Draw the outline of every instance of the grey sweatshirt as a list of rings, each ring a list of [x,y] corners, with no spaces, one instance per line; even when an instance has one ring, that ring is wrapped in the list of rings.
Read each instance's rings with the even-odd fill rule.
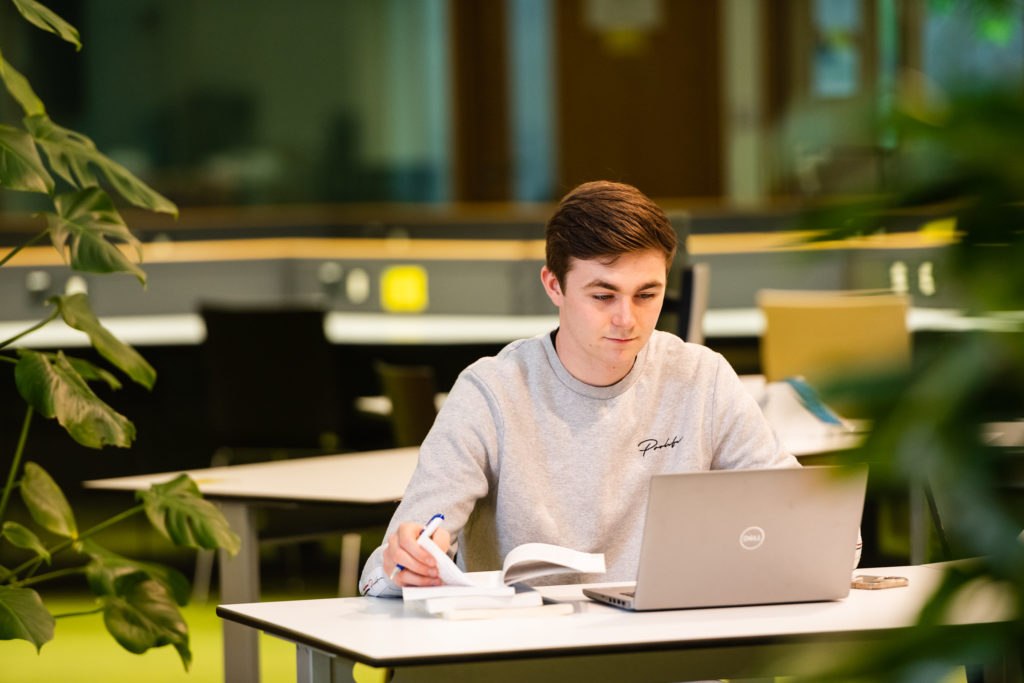
[[[786,451],[731,367],[720,354],[656,330],[627,375],[613,386],[595,387],[573,378],[558,359],[550,333],[508,344],[497,356],[479,359],[460,374],[420,449],[418,465],[384,538],[405,521],[425,522],[436,513],[443,513],[458,565],[467,571],[500,569],[505,554],[522,543],[543,542],[606,555],[607,573],[600,575],[557,575],[557,583],[634,580],[651,475],[704,470],[798,466],[796,459]],[[400,595],[400,590],[383,575],[381,546],[369,557],[360,582],[361,593],[373,595]]]

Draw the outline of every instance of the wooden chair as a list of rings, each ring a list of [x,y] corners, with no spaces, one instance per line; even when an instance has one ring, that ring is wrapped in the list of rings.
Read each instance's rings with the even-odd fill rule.
[[[846,380],[856,380],[908,368],[911,356],[911,338],[907,322],[909,300],[907,296],[884,291],[844,291],[762,290],[757,293],[757,303],[764,316],[765,326],[760,345],[761,369],[768,383],[801,376],[813,389],[828,391]],[[893,537],[894,521],[903,509],[899,496],[871,495],[868,505],[877,517],[875,528],[866,530],[869,545],[878,551],[886,544],[893,550],[900,543],[883,541]],[[846,418],[861,417],[856,397],[844,392],[831,392],[827,400],[829,407]],[[927,488],[912,487],[915,496],[918,490],[930,493]],[[933,520],[938,528],[940,522],[932,508]]]
[[[907,296],[889,292],[766,290],[758,291],[757,303],[764,316],[765,326],[760,345],[761,368],[767,382],[803,375],[809,384],[816,385],[856,373],[906,367],[910,361],[911,341],[907,320],[909,301]]]

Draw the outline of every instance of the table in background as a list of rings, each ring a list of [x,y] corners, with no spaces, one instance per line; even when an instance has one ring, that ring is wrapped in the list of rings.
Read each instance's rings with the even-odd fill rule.
[[[325,316],[325,336],[334,344],[355,343],[389,345],[414,344],[505,343],[547,332],[558,326],[557,315],[534,315],[430,314],[404,315],[380,313],[328,311]],[[204,342],[206,331],[199,313],[181,312],[150,315],[104,315],[100,321],[119,339],[134,346],[193,346]],[[1019,331],[1024,312],[994,313],[988,316],[970,316],[958,310],[914,307],[908,313],[908,326],[912,332],[933,331],[953,332],[976,331]],[[706,339],[749,338],[761,337],[764,327],[763,314],[756,308],[719,308],[705,312],[703,330]],[[90,344],[87,335],[69,327],[60,320],[15,341],[13,347],[50,348],[84,347]],[[8,338],[36,324],[38,320],[0,321],[0,339]]]
[[[942,576],[941,567],[927,565],[871,569],[869,573],[909,577],[909,587],[876,591],[854,590],[842,601],[633,613],[585,600],[579,586],[542,587],[546,597],[575,603],[576,611],[567,616],[459,621],[405,614],[401,600],[377,598],[344,598],[218,606],[217,614],[226,620],[258,629],[296,644],[299,683],[350,681],[353,662],[396,669],[394,681],[437,680],[560,680],[616,681],[637,679],[638,672],[659,680],[811,674],[858,646],[875,643],[913,625],[921,608]],[[980,593],[970,604],[970,615],[953,615],[948,624],[991,624],[1013,618],[1002,595]],[[812,661],[804,660],[816,642],[828,645]]]
[[[233,529],[242,538],[241,548],[234,558],[220,551],[220,595],[223,602],[247,602],[259,600],[259,565],[257,532],[253,523],[254,508],[275,503],[316,503],[342,506],[381,507],[381,522],[387,522],[396,503],[400,500],[416,465],[418,447],[325,456],[87,481],[83,485],[93,489],[134,491],[148,489],[152,484],[166,482],[184,472],[194,480],[202,494],[216,503]],[[224,622],[224,656],[225,680],[252,683],[259,681],[258,634],[250,629]],[[342,566],[349,576],[343,580],[354,585],[357,580],[359,549],[357,544],[343,548]],[[344,520],[344,510],[339,508],[339,522]]]

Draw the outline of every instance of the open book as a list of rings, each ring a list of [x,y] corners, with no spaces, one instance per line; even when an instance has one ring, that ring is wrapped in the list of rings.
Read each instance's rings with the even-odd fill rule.
[[[512,584],[541,576],[563,573],[602,573],[606,571],[604,555],[585,553],[552,544],[532,543],[520,545],[508,553],[501,570],[478,572],[463,572],[429,537],[419,541],[435,557],[440,577],[445,585],[429,587],[403,587],[403,598],[406,602],[425,601],[420,607],[431,613],[438,613],[446,609],[466,609],[474,606],[498,607],[504,604],[511,606],[525,606],[531,598],[518,597],[529,593],[517,593]],[[540,605],[540,593],[533,593],[532,598]]]

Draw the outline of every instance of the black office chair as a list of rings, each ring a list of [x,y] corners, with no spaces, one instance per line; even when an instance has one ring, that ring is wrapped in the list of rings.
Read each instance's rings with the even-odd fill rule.
[[[343,450],[347,423],[353,411],[353,398],[335,364],[333,350],[324,333],[324,311],[312,308],[235,306],[206,304],[199,308],[207,332],[201,351],[206,382],[206,410],[212,450],[211,466],[222,466],[334,453]],[[290,574],[300,572],[297,542],[319,538],[343,536],[352,529],[339,523],[335,510],[313,510],[282,507],[258,518],[261,544],[288,545],[285,558]],[[213,561],[212,553],[201,553],[197,563],[193,594],[198,601],[206,600]],[[347,574],[338,585],[353,583],[350,565],[341,569]],[[343,539],[343,555],[347,544],[350,554],[354,540],[346,535]]]
[[[676,269],[670,279],[679,283],[670,282],[670,291],[666,292],[659,320],[659,329],[670,329],[686,341],[699,344],[704,344],[703,321],[707,306],[710,278],[710,265],[705,263],[695,263]]]
[[[206,339],[202,347],[203,365],[207,380],[207,413],[212,439],[227,464],[289,456],[297,452],[338,452],[350,410],[343,398],[345,394],[330,345],[324,334],[322,310],[306,308],[237,307],[204,305],[200,310],[206,329]]]

